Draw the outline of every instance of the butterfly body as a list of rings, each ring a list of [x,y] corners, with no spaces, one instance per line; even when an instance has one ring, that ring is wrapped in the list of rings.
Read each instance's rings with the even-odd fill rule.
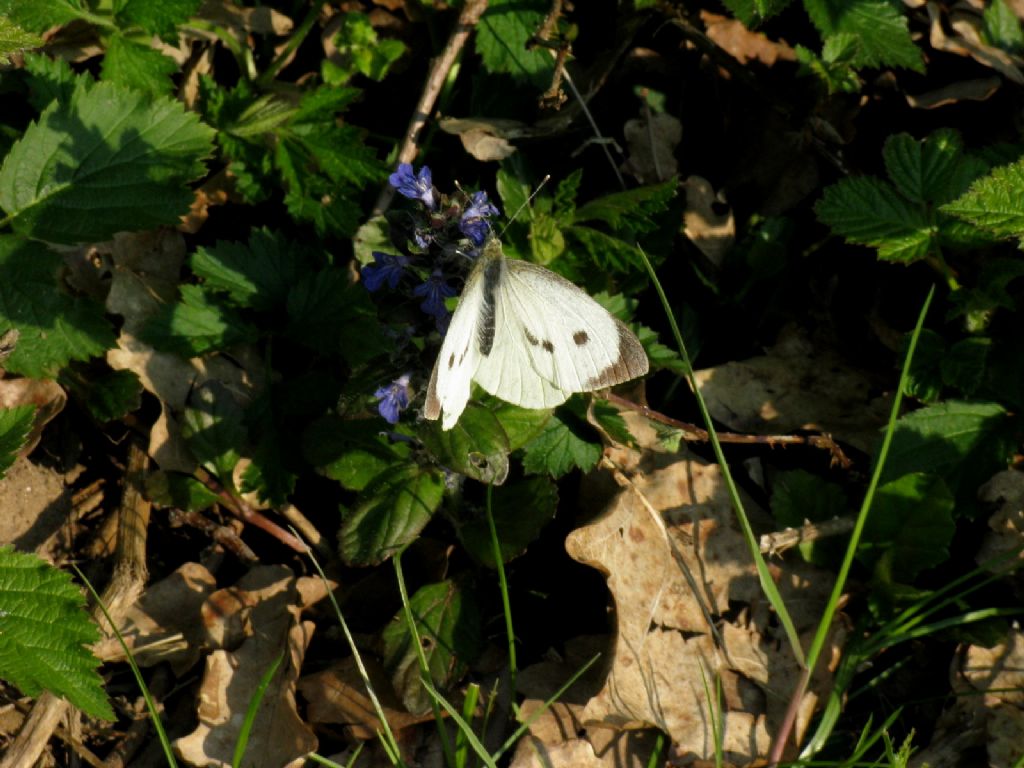
[[[636,335],[576,285],[537,264],[504,258],[498,239],[487,241],[467,280],[433,370],[427,392],[424,414],[429,420],[441,417],[445,431],[455,425],[468,400],[474,379],[484,390],[506,401],[527,408],[551,408],[564,402],[572,393],[603,389],[645,374],[648,370],[648,359]]]

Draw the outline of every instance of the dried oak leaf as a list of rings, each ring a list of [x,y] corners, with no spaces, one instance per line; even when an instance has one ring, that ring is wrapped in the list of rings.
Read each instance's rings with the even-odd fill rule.
[[[295,766],[304,764],[305,756],[317,746],[317,738],[297,714],[295,698],[295,684],[315,625],[298,620],[302,602],[294,573],[285,566],[261,566],[250,571],[234,586],[235,600],[252,606],[251,615],[253,632],[235,651],[217,650],[208,657],[199,696],[198,715],[199,724],[193,732],[174,741],[174,749],[181,758],[193,765],[225,767],[231,765],[233,753],[246,712],[264,674],[285,648],[287,652],[260,704],[247,748],[247,756],[259,755],[258,765]]]
[[[1005,639],[990,649],[972,645],[964,651],[959,673],[962,679],[974,691],[984,695],[967,697],[982,711],[984,726],[987,735],[985,742],[988,754],[988,765],[992,768],[1010,768],[1017,765],[1024,755],[1024,633],[1015,629],[1009,631]]]
[[[1012,468],[998,473],[979,489],[977,498],[995,508],[988,520],[988,531],[975,557],[980,566],[990,562],[996,568],[1006,568],[1013,564],[1012,553],[1017,552],[1016,559],[1024,558],[1024,552],[1019,551],[1024,544],[1024,472]],[[1019,589],[1024,588],[1020,581],[1020,571],[1013,580]]]
[[[651,455],[647,472],[614,498],[606,515],[569,535],[565,546],[572,557],[605,573],[616,608],[617,634],[611,667],[602,690],[588,702],[581,717],[585,725],[624,728],[656,725],[672,737],[675,759],[686,761],[713,757],[715,740],[707,714],[716,705],[706,698],[718,679],[723,693],[721,724],[725,759],[746,764],[766,754],[772,733],[781,720],[801,672],[765,601],[717,465],[665,455]],[[776,566],[773,574],[787,604],[801,608],[792,614],[799,633],[812,631],[830,589],[829,577],[802,564]],[[801,704],[795,736],[799,741],[817,702],[817,693],[829,683],[829,669],[821,669]],[[721,620],[726,613],[734,614],[742,607],[734,623]],[[833,633],[832,649],[839,646],[838,633]]]
[[[702,9],[700,16],[705,25],[706,34],[717,45],[742,64],[747,64],[752,61],[758,61],[768,67],[774,66],[777,61],[796,61],[796,55],[794,49],[784,42],[775,42],[762,33],[749,30],[738,20],[716,14]]]

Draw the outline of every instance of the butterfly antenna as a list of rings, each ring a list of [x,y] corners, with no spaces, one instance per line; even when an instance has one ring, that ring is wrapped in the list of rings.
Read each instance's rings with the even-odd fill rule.
[[[497,237],[500,241],[505,232],[511,224],[518,216],[532,201],[539,193],[544,186],[550,179],[550,174],[547,174],[539,183],[530,195],[527,200],[522,203],[516,211],[509,219]]]

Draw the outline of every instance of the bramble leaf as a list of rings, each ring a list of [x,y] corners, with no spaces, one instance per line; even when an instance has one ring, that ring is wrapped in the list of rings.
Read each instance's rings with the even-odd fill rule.
[[[60,26],[86,14],[87,9],[80,0],[0,0],[0,17],[5,17],[28,32],[40,34],[52,27]]]
[[[588,432],[592,432],[591,427],[567,407],[561,407],[555,411],[538,436],[524,446],[523,467],[526,474],[547,474],[556,479],[576,468],[587,471],[596,466],[603,448]]]
[[[213,246],[199,248],[190,259],[190,265],[195,275],[203,279],[208,289],[226,293],[237,306],[268,310],[284,303],[290,289],[297,281],[307,262],[306,248],[297,241],[266,229],[253,230],[247,244],[235,242],[219,242]]]
[[[896,66],[923,73],[924,67],[921,52],[914,44],[909,31],[906,17],[901,14],[898,6],[884,0],[804,0],[804,6],[824,40],[836,34],[847,34],[858,41],[858,49],[853,61],[854,65],[860,67]]]
[[[25,50],[42,46],[43,42],[42,38],[23,29],[6,16],[0,15],[0,61],[10,61],[10,54],[19,53]]]
[[[34,423],[35,407],[31,405],[25,405],[12,408],[6,408],[0,409],[0,480],[15,461],[18,453],[24,446]]]
[[[484,483],[502,484],[508,475],[509,467],[509,442],[499,420],[493,412],[475,403],[469,403],[456,424],[450,430],[442,430],[439,421],[425,421],[419,432],[419,437],[438,462],[445,467]]]
[[[157,98],[110,83],[90,84],[80,78],[68,102],[52,102],[9,152],[0,171],[0,205],[8,214],[12,228],[30,237],[64,244],[104,240],[125,229],[139,230],[175,223],[187,211],[194,196],[184,185],[204,173],[203,159],[212,151],[212,131],[174,100]]]
[[[554,59],[545,51],[540,49],[528,50],[527,45],[543,22],[547,7],[537,0],[492,0],[478,23],[474,40],[476,51],[480,55],[486,70],[496,74],[506,74],[517,80],[529,82],[540,89],[549,86]]]
[[[174,60],[151,47],[128,39],[116,33],[109,38],[101,70],[102,79],[111,82],[155,96],[170,94],[173,84],[170,77],[177,72],[178,67]]]
[[[131,24],[137,25],[147,32],[156,35],[169,42],[177,41],[177,27],[191,17],[199,8],[202,0],[115,0],[114,7],[118,23],[123,26]]]
[[[99,639],[99,632],[84,610],[84,599],[67,574],[51,566],[33,554],[19,553],[8,547],[0,548],[0,677],[11,682],[27,695],[36,696],[44,689],[68,699],[72,704],[95,717],[113,721],[114,715],[102,686],[102,680],[97,672],[98,661],[87,647]]]
[[[204,291],[199,285],[182,285],[180,291],[182,301],[162,306],[148,321],[141,336],[145,342],[162,351],[174,352],[184,357],[194,357],[215,349],[224,349],[235,344],[254,341],[258,336],[258,330],[241,319],[237,310],[231,307],[221,298]]]
[[[557,487],[549,477],[522,478],[506,486],[494,489],[492,511],[503,562],[508,562],[525,552],[528,545],[539,537],[542,529],[555,515],[558,498]],[[481,513],[458,527],[459,539],[468,552],[487,567],[494,568],[495,564],[489,526]]]
[[[1002,238],[1024,236],[1024,159],[1011,164],[996,168],[987,175],[977,179],[963,195],[942,207],[943,211],[979,226]]]

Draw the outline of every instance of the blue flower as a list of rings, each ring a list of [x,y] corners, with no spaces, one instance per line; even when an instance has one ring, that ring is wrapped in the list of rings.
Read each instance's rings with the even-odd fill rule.
[[[386,282],[391,289],[396,288],[404,270],[411,260],[407,257],[402,255],[393,255],[375,251],[372,254],[375,260],[375,264],[362,266],[361,277],[368,291],[373,292],[378,291]]]
[[[426,313],[434,317],[440,330],[446,327],[449,313],[445,306],[445,299],[455,295],[455,289],[448,285],[441,270],[434,270],[430,278],[426,281],[412,290],[413,295],[423,298],[420,308]]]
[[[414,174],[413,166],[407,163],[403,163],[398,166],[397,171],[389,176],[389,183],[402,195],[409,199],[421,201],[429,210],[435,210],[437,203],[436,195],[432,183],[432,176],[429,167],[423,165],[418,174]]]
[[[399,420],[401,411],[407,408],[409,404],[409,395],[408,388],[410,376],[405,374],[393,381],[390,385],[381,387],[376,390],[374,395],[378,400],[378,410],[381,416],[390,424],[396,424]]]
[[[490,225],[486,218],[499,214],[498,209],[488,201],[486,192],[478,191],[472,196],[470,205],[463,211],[459,225],[460,231],[474,243],[479,246],[485,242],[490,231]]]

